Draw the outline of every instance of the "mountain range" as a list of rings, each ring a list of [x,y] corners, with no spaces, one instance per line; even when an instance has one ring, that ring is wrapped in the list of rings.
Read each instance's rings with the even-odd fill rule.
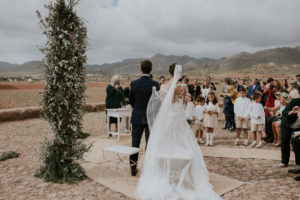
[[[287,47],[270,49],[258,51],[254,53],[242,52],[234,55],[228,58],[215,59],[209,58],[199,58],[191,57],[186,55],[182,56],[156,54],[150,58],[153,64],[153,74],[163,74],[167,73],[168,67],[170,64],[175,63],[181,64],[186,72],[191,72],[199,70],[216,71],[214,70],[226,71],[237,70],[241,71],[247,69],[260,66],[269,68],[274,66],[285,67],[290,70],[295,68],[300,69],[300,46],[293,48]],[[118,74],[136,74],[140,73],[139,63],[143,58],[137,58],[133,59],[126,59],[122,61],[108,64],[108,63],[100,65],[95,64],[93,65],[85,65],[87,74],[101,74],[105,75]],[[42,61],[31,61],[23,64],[13,64],[5,62],[0,62],[0,73],[31,73],[38,74],[43,73]]]

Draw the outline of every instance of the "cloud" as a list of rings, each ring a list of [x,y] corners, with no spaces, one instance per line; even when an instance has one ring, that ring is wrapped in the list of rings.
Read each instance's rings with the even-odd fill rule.
[[[285,46],[299,46],[300,24],[299,16],[300,1],[296,0],[285,1],[281,0],[229,0],[225,1],[213,0],[150,0],[90,0],[86,1],[82,0],[77,8],[78,14],[87,21],[89,41],[88,63],[101,63],[117,61],[127,58],[149,57],[156,53],[183,55],[189,55],[197,57],[210,57],[217,58],[234,54],[244,50],[252,52],[261,49]],[[15,62],[22,62],[34,59],[41,59],[42,55],[38,51],[35,45],[40,45],[44,42],[44,38],[39,28],[35,14],[35,9],[42,10],[43,15],[47,14],[41,1],[31,0],[0,0],[0,60]]]

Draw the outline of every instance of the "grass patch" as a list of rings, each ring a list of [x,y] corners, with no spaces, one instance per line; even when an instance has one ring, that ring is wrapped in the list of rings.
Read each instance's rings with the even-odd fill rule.
[[[0,161],[3,161],[9,159],[18,158],[19,157],[19,153],[11,151],[7,152],[5,152],[1,154],[0,159]]]

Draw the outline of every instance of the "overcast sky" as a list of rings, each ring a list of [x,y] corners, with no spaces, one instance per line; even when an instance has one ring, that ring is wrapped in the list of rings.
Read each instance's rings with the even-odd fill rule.
[[[87,21],[89,41],[88,64],[120,61],[126,58],[150,57],[156,53],[161,53],[169,55],[188,55],[196,57],[208,57],[217,58],[230,56],[241,51],[255,52],[262,49],[287,46],[294,47],[300,45],[300,0],[81,0],[80,4],[76,9],[79,15]],[[40,30],[35,10],[40,10],[44,16],[47,14],[42,4],[48,0],[0,0],[0,61],[5,61],[13,63],[21,63],[32,60],[40,60],[42,55],[35,46],[42,45],[45,39]]]

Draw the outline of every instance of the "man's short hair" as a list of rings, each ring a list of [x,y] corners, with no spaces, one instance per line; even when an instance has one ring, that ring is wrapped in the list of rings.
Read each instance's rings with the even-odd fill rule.
[[[296,78],[299,77],[300,77],[300,75],[299,73],[296,77]]]
[[[150,74],[150,73],[152,70],[152,64],[150,60],[143,60],[142,62],[141,60],[140,66],[141,64],[141,69],[143,74]]]

